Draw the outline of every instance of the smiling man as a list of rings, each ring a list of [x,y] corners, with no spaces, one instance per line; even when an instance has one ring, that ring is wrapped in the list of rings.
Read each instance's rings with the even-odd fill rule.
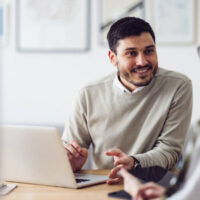
[[[112,25],[107,35],[109,46],[109,50],[108,54],[111,64],[116,67],[117,72],[109,75],[99,80],[88,85],[79,91],[74,105],[74,109],[67,122],[63,136],[63,140],[65,145],[67,154],[71,162],[72,167],[74,171],[81,169],[88,156],[88,150],[89,145],[93,145],[93,159],[96,168],[102,169],[111,168],[109,184],[115,183],[121,180],[117,173],[121,167],[131,170],[156,166],[168,169],[173,168],[179,158],[190,122],[192,109],[192,87],[191,82],[185,75],[158,67],[158,63],[154,33],[151,27],[148,23],[141,19],[133,17],[127,17],[119,20]]]

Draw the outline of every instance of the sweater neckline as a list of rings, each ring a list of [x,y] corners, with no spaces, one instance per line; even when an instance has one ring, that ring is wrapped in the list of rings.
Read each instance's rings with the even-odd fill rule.
[[[146,94],[153,86],[156,78],[156,75],[155,75],[149,84],[142,89],[143,90],[138,91],[135,93],[125,93],[124,91],[117,87],[114,81],[115,81],[115,78],[113,78],[113,83],[112,85],[115,92],[117,92],[118,95],[123,96],[129,98],[134,98],[132,97],[136,98]]]

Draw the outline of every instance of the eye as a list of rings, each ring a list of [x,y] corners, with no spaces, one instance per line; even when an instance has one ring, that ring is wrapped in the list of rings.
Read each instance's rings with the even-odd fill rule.
[[[144,51],[145,55],[149,55],[154,53],[155,50],[151,48],[149,49],[147,49]]]
[[[135,51],[130,51],[126,52],[126,54],[128,57],[132,57],[137,56],[137,52]]]

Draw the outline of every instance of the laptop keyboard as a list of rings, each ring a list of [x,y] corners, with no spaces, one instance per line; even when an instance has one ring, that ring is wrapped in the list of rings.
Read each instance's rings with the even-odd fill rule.
[[[76,178],[76,182],[78,183],[90,181],[90,179],[84,179]]]

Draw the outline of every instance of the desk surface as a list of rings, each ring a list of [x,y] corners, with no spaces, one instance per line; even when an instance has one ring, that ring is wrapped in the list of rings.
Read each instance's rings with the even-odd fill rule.
[[[38,185],[28,184],[17,183],[17,188],[16,188],[10,193],[4,196],[3,196],[2,200],[95,200],[112,200],[113,198],[108,197],[107,194],[114,191],[123,189],[123,185],[121,184],[113,185],[101,184],[80,189],[72,189],[56,187]],[[109,171],[107,170],[87,170],[89,171],[84,171],[84,173],[91,173],[98,174],[107,175]]]

